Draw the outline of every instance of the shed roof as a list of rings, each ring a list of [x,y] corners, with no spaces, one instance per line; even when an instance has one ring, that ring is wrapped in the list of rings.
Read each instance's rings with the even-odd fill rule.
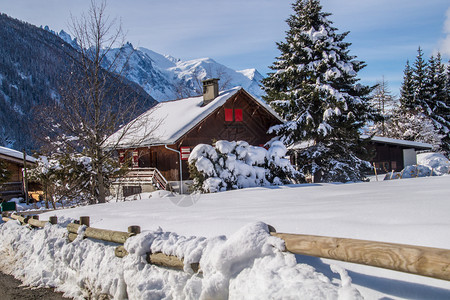
[[[262,101],[252,96],[241,87],[236,87],[229,90],[220,92],[219,96],[206,105],[203,105],[203,96],[194,97],[160,103],[141,115],[109,137],[106,143],[107,145],[113,145],[118,144],[118,148],[127,148],[166,144],[170,145],[175,143],[190,130],[212,113],[226,103],[226,101],[241,91],[245,93],[277,118],[281,120],[279,116],[267,105]]]
[[[19,151],[9,148],[0,146],[0,155],[16,159],[23,160],[23,153]],[[26,158],[27,162],[34,163],[36,162],[36,158],[32,157],[33,156],[26,155]]]
[[[374,136],[371,138],[371,142],[387,144],[391,145],[395,145],[422,150],[430,150],[434,147],[431,144],[413,141],[410,141],[378,136]],[[309,141],[304,141],[295,143],[287,148],[294,150],[299,150],[307,148],[313,146],[313,141],[311,140]],[[361,135],[361,139],[366,139],[370,136],[366,135]]]
[[[372,142],[389,144],[391,145],[395,145],[413,148],[420,150],[431,150],[433,147],[433,145],[426,143],[413,141],[403,140],[385,137],[375,136],[374,135],[371,139]],[[363,138],[367,138],[370,136],[364,135],[360,136]]]

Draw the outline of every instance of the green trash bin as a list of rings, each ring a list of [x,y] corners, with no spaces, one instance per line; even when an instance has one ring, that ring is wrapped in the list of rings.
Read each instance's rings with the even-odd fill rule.
[[[1,204],[1,209],[2,213],[4,211],[15,211],[16,209],[16,203],[14,202],[4,202],[2,203]]]

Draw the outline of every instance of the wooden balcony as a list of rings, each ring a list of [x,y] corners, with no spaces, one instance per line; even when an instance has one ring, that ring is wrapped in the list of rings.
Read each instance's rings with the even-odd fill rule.
[[[8,200],[12,198],[19,197],[23,197],[24,195],[23,191],[22,182],[7,182],[9,183],[4,183],[0,185],[0,199],[3,200]]]

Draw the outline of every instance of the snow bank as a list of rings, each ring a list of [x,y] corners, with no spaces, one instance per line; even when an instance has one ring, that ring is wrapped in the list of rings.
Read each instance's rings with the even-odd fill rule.
[[[413,165],[407,166],[400,172],[389,173],[385,175],[384,180],[396,179],[411,178],[423,177],[434,176],[441,176],[450,173],[450,161],[443,155],[439,153],[423,153],[417,155],[417,165]]]
[[[0,267],[5,271],[24,281],[25,284],[40,287],[55,287],[67,296],[77,299],[96,298],[109,295],[117,299],[252,299],[271,298],[333,299],[361,299],[360,293],[351,285],[351,280],[345,271],[336,267],[341,277],[341,284],[332,283],[326,276],[315,271],[313,267],[297,263],[294,255],[282,252],[284,248],[283,241],[270,235],[266,224],[259,222],[245,226],[229,237],[219,236],[210,238],[198,237],[185,237],[159,229],[155,231],[146,231],[128,240],[125,245],[130,254],[122,259],[115,257],[114,252],[115,244],[78,238],[71,243],[67,243],[67,230],[63,227],[69,220],[65,219],[63,223],[53,226],[49,224],[44,228],[31,230],[15,221],[11,221],[0,225],[0,249],[2,256]],[[151,252],[159,252],[184,258],[185,272],[166,269],[151,265],[146,262],[146,253]],[[195,274],[190,267],[191,262],[200,262],[202,273]]]
[[[450,163],[449,159],[444,156],[444,155],[440,153],[436,153],[430,152],[432,153],[422,153],[417,155],[417,162],[419,165],[423,165],[428,167],[434,171],[437,175],[441,175],[450,173]]]

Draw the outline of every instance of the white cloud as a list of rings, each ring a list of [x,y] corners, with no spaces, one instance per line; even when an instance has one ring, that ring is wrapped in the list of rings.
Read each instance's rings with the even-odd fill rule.
[[[439,42],[439,46],[438,49],[441,54],[445,55],[450,56],[450,8],[449,8],[446,13],[446,19],[444,23],[444,27],[443,30],[446,35],[446,37]]]

